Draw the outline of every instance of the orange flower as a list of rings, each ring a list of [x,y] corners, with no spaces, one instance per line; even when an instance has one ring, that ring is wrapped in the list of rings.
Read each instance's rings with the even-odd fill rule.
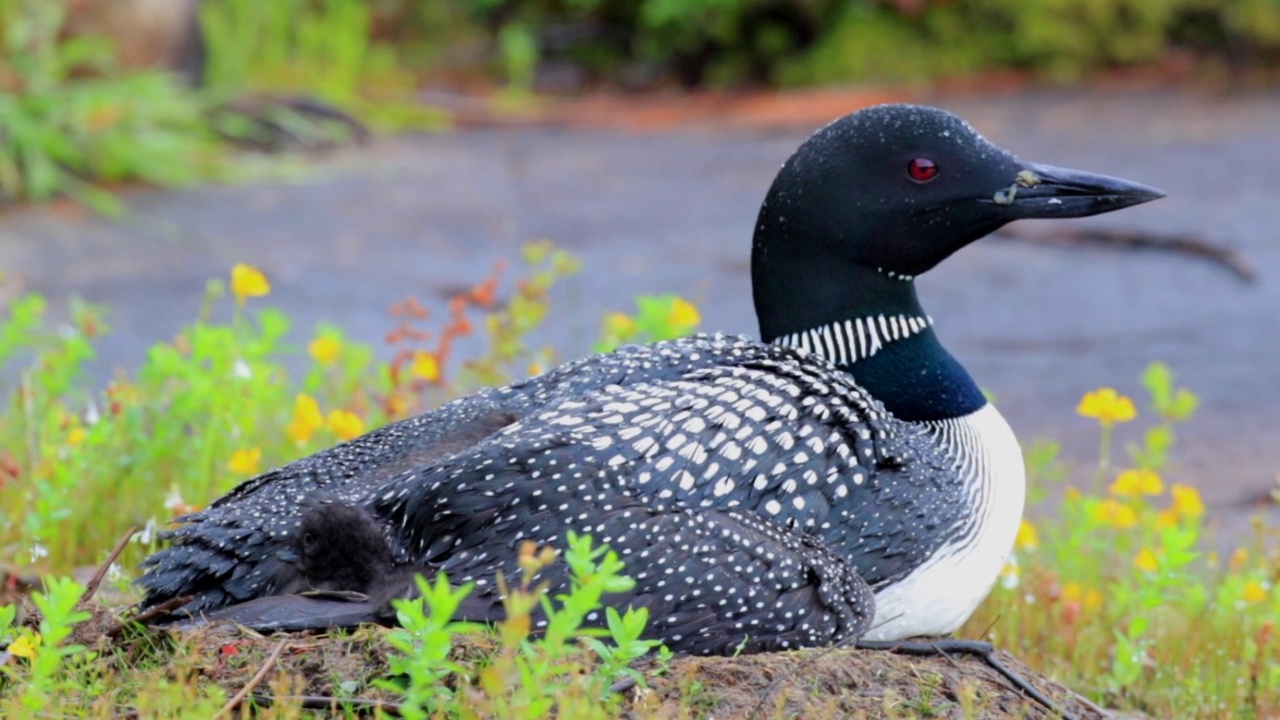
[[[364,433],[364,424],[360,417],[349,411],[337,409],[331,411],[328,417],[328,426],[339,438],[345,441],[356,437]]]
[[[1114,388],[1104,387],[1084,394],[1077,408],[1077,412],[1084,417],[1096,419],[1103,427],[1109,427],[1114,424],[1132,421],[1136,416],[1136,409],[1131,399],[1118,393]]]
[[[1248,549],[1242,547],[1236,549],[1232,554],[1228,562],[1228,567],[1233,571],[1237,571],[1247,563],[1249,556]]]
[[[262,452],[258,447],[234,450],[226,466],[230,472],[247,475],[256,475],[260,470],[260,464]]]
[[[401,418],[406,416],[412,407],[412,403],[411,399],[402,393],[394,392],[387,397],[384,406],[386,413],[392,418]]]
[[[327,336],[323,336],[314,339],[308,345],[308,351],[310,355],[314,360],[323,365],[329,365],[335,362],[341,354],[342,348],[342,343],[338,339]]]
[[[1142,495],[1159,495],[1163,492],[1164,488],[1161,478],[1157,472],[1147,469],[1130,469],[1121,472],[1110,487],[1110,492],[1115,495],[1125,497],[1138,497]]]
[[[413,376],[429,382],[435,382],[439,380],[440,376],[440,370],[437,357],[433,354],[420,350],[414,352],[412,362],[410,367],[410,371]]]
[[[1137,515],[1131,506],[1111,498],[1107,498],[1098,503],[1090,513],[1093,519],[1116,528],[1130,528],[1137,524]]]
[[[313,433],[325,424],[324,417],[317,402],[311,397],[301,392],[296,398],[293,418],[287,427],[287,432],[297,445],[302,445],[309,441]]]

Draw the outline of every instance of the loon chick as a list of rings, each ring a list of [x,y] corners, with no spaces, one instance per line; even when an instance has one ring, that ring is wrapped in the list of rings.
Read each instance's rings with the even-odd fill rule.
[[[146,560],[146,605],[190,594],[189,611],[201,612],[278,593],[294,571],[287,552],[308,498],[322,495],[368,509],[393,535],[394,561],[475,585],[472,621],[500,616],[497,573],[518,582],[517,546],[526,539],[561,547],[567,529],[589,534],[618,551],[636,587],[605,599],[611,606],[650,608],[648,635],[678,652],[713,653],[782,648],[947,634],[959,628],[991,588],[1011,549],[1024,505],[1024,468],[1015,435],[958,362],[943,347],[917,297],[914,280],[962,247],[1019,218],[1085,217],[1161,198],[1155,189],[1111,177],[1022,162],[944,110],[888,104],[852,113],[815,132],[782,166],[760,209],[752,250],[752,283],[761,339],[708,334],[637,346],[568,363],[542,375],[461,399],[252,479],[169,533],[174,544]],[[563,589],[566,570],[560,561],[547,569],[554,593]]]
[[[339,502],[324,501],[316,504],[304,514],[289,549],[279,553],[279,557],[293,564],[295,577],[281,577],[282,585],[276,594],[239,603],[207,613],[206,621],[229,621],[265,632],[302,630],[338,626],[352,626],[364,623],[392,624],[396,616],[391,601],[418,596],[415,577],[425,570],[416,566],[393,566],[393,554],[384,527],[370,511],[363,507]],[[464,611],[476,611],[464,605]]]
[[[280,592],[317,591],[352,592],[369,595],[371,590],[382,583],[391,571],[393,563],[393,553],[384,536],[383,528],[372,514],[363,508],[342,503],[321,503],[310,509],[302,518],[292,545],[296,559],[297,579],[281,588]]]

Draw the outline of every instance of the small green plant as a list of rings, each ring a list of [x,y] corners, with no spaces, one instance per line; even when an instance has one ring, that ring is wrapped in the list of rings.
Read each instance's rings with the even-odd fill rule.
[[[26,658],[28,664],[25,673],[13,673],[22,690],[9,699],[10,712],[3,713],[7,717],[44,714],[67,683],[64,667],[67,663],[80,664],[91,662],[94,656],[79,645],[64,645],[77,624],[89,619],[89,613],[77,610],[84,588],[71,580],[63,578],[51,578],[44,592],[35,592],[31,599],[41,615],[37,634],[25,629],[9,642],[9,653]],[[15,613],[13,606],[0,610],[0,635],[11,626]]]
[[[455,635],[477,632],[483,626],[453,621],[459,605],[474,587],[470,583],[455,589],[451,587],[445,573],[439,573],[433,584],[421,577],[415,578],[421,596],[414,600],[394,601],[399,628],[387,635],[387,642],[399,653],[391,657],[390,668],[392,674],[406,678],[402,687],[399,681],[385,680],[378,683],[381,687],[402,693],[401,715],[412,720],[431,717],[454,699],[453,690],[443,682],[452,675],[466,672],[465,668],[451,658]]]
[[[548,598],[545,584],[532,585],[530,579],[556,559],[556,551],[526,543],[519,549],[523,584],[510,588],[500,579],[506,618],[495,627],[499,647],[484,662],[476,678],[450,656],[456,635],[479,632],[479,626],[451,621],[472,586],[453,589],[441,573],[433,585],[419,578],[420,599],[395,603],[402,628],[390,634],[389,641],[399,652],[391,661],[392,671],[407,678],[402,689],[399,682],[385,681],[380,686],[403,692],[402,714],[411,718],[436,717],[463,702],[472,713],[502,717],[540,717],[544,716],[609,717],[616,700],[608,697],[607,685],[622,674],[643,680],[629,665],[658,644],[642,639],[648,613],[629,609],[624,615],[608,607],[608,630],[589,626],[588,619],[601,611],[603,595],[628,591],[635,583],[621,574],[623,565],[613,550],[593,546],[591,538],[567,531],[564,560],[570,571],[570,591]],[[535,633],[534,610],[539,609],[546,620]],[[445,680],[456,676],[460,685],[455,691]]]

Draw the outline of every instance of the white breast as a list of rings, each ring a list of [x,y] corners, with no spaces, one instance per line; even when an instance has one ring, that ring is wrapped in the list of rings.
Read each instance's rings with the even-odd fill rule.
[[[958,471],[973,477],[976,523],[972,533],[941,550],[905,578],[876,594],[876,617],[871,629],[864,637],[870,640],[896,640],[910,637],[947,634],[958,630],[989,592],[1011,552],[1022,515],[1025,496],[1025,470],[1020,447],[1009,425],[990,403],[966,417],[928,424],[938,441],[957,447],[959,458]]]

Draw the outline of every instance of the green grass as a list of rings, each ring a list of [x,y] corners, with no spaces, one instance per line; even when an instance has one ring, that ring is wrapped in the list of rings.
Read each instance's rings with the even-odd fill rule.
[[[555,351],[532,342],[533,332],[554,313],[548,290],[579,268],[575,258],[544,243],[527,247],[516,282],[496,272],[434,313],[411,299],[392,308],[389,354],[354,342],[335,326],[322,325],[294,345],[289,317],[269,307],[269,279],[241,265],[228,280],[209,283],[205,310],[175,337],[152,348],[136,372],[120,371],[104,390],[93,390],[83,372],[107,326],[103,309],[73,302],[70,324],[52,327],[40,297],[20,298],[0,320],[0,364],[18,371],[0,406],[0,550],[4,565],[54,579],[82,566],[99,564],[127,527],[144,528],[126,550],[108,584],[124,590],[138,563],[155,545],[155,532],[176,515],[205,504],[249,476],[395,419],[420,412],[479,385],[502,382],[557,362]],[[1257,545],[1219,558],[1210,551],[1204,510],[1194,490],[1166,481],[1179,425],[1195,412],[1196,400],[1163,365],[1153,364],[1144,376],[1145,408],[1115,393],[1094,392],[1078,408],[1100,427],[1100,458],[1072,470],[1051,443],[1028,446],[1031,518],[1019,536],[1015,563],[963,633],[989,637],[1045,673],[1103,704],[1164,717],[1261,718],[1280,703],[1280,660],[1273,639],[1277,558],[1264,549],[1261,524]],[[401,607],[404,630],[372,637],[358,632],[348,642],[349,654],[381,658],[353,669],[342,666],[343,652],[324,656],[335,688],[423,709],[421,717],[540,716],[555,704],[559,717],[611,717],[620,707],[602,690],[644,652],[642,616],[612,616],[606,632],[583,632],[582,619],[606,593],[626,589],[615,558],[581,540],[568,553],[581,582],[552,608],[559,619],[542,641],[529,637],[528,611],[542,600],[536,587],[511,592],[511,621],[484,638],[447,622],[456,591],[439,584],[426,588],[427,616],[412,604]],[[148,717],[209,717],[229,699],[210,673],[234,673],[240,685],[265,661],[264,647],[206,638],[179,640],[128,631],[112,645],[93,644],[105,619],[78,611],[79,586],[55,579],[35,600],[42,613],[38,629],[21,624],[12,605],[0,611],[0,646],[10,648],[0,673],[0,716],[44,714],[110,717],[114,709],[134,707]],[[640,298],[633,313],[609,313],[602,318],[600,348],[687,333],[698,323],[696,309],[678,297]],[[918,695],[895,702],[894,714],[928,718],[952,702],[925,673]],[[261,687],[283,697],[316,680],[290,664],[290,672],[267,678]],[[454,340],[479,333],[486,349],[476,358],[453,356]],[[690,676],[686,701],[692,717],[714,711]],[[265,717],[296,717],[297,707],[286,702],[263,711]],[[296,375],[285,367],[301,357],[306,368]],[[547,561],[530,548],[521,562]],[[478,658],[458,648],[485,645]]]

